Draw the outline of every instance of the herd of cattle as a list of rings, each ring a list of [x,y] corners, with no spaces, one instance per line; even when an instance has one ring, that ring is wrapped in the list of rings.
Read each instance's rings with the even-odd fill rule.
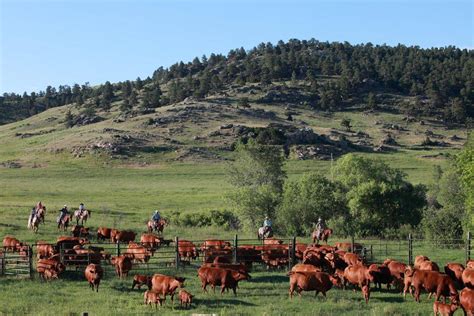
[[[282,240],[274,238],[268,238],[258,245],[238,245],[235,249],[230,242],[219,240],[207,240],[199,245],[187,240],[178,240],[176,247],[177,258],[173,264],[185,264],[200,259],[203,264],[197,269],[203,292],[207,292],[208,284],[215,291],[216,286],[220,287],[221,294],[231,289],[235,295],[240,281],[251,279],[250,272],[254,263],[264,264],[269,269],[288,267],[292,258],[299,261],[287,274],[289,278],[289,294],[291,299],[296,291],[299,296],[304,291],[314,291],[325,296],[332,287],[346,288],[348,284],[360,289],[365,302],[369,302],[372,283],[378,290],[385,284],[388,290],[393,286],[405,295],[409,292],[419,303],[421,290],[435,296],[433,307],[435,314],[452,315],[456,309],[461,308],[467,315],[474,315],[474,260],[467,261],[466,266],[459,263],[447,263],[442,274],[438,265],[425,256],[417,256],[413,266],[387,258],[382,264],[369,264],[358,254],[363,245],[355,243],[337,243],[333,246],[325,245],[296,243],[295,245],[284,244]],[[60,236],[55,244],[38,241],[36,245],[37,262],[36,269],[42,280],[58,279],[68,264],[85,267],[84,275],[92,290],[98,291],[101,280],[104,276],[103,264],[114,265],[116,274],[120,278],[126,277],[136,264],[147,263],[160,247],[169,246],[172,241],[151,233],[142,234],[139,242],[135,242],[137,235],[132,231],[123,231],[102,227],[97,230],[97,240],[109,240],[115,244],[125,243],[128,247],[122,253],[114,256],[102,247],[92,246],[89,241],[89,230],[81,226],[74,226],[71,231],[73,236]],[[136,274],[133,279],[132,288],[141,288],[144,284],[148,289],[144,294],[144,304],[162,305],[168,295],[173,302],[176,291],[182,305],[187,307],[192,303],[193,295],[183,289],[185,278],[160,274],[151,276]],[[3,241],[3,252],[16,252],[21,256],[28,256],[30,247],[12,236],[6,236]],[[442,297],[445,303],[439,302]]]

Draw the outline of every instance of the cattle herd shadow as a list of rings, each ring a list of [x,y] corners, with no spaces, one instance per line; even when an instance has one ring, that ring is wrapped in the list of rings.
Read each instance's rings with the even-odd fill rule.
[[[202,305],[206,306],[206,308],[222,308],[224,304],[225,305],[230,305],[251,306],[256,306],[255,304],[245,301],[240,300],[236,298],[222,298],[220,297],[217,299],[214,297],[211,298],[195,298],[193,301],[193,305],[197,306]]]

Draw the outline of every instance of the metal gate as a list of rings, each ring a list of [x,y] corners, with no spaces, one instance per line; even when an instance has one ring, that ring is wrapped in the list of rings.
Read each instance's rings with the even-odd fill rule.
[[[32,278],[32,250],[30,246],[26,251],[18,252],[0,252],[0,276],[11,276],[27,278]]]

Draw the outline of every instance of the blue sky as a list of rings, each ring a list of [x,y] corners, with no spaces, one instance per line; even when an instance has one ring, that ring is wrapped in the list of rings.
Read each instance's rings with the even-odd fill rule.
[[[248,49],[262,42],[276,42],[281,39],[286,41],[291,38],[306,39],[314,38],[323,41],[347,41],[354,44],[367,42],[395,45],[399,43],[424,47],[455,45],[464,48],[474,48],[473,1],[406,0],[394,1],[340,1],[256,0],[232,1],[228,0],[198,1],[171,0],[167,1],[137,0],[98,0],[94,1],[62,0],[0,0],[0,93],[44,90],[47,85],[57,86],[61,84],[114,82],[149,76],[159,66],[168,66],[179,60],[189,61],[196,56],[213,53],[225,53],[232,48],[243,47]]]

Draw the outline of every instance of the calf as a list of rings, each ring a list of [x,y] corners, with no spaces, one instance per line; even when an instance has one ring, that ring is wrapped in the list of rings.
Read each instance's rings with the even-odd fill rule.
[[[433,307],[433,311],[435,316],[439,315],[444,316],[452,316],[459,306],[459,303],[455,300],[450,304],[444,304],[440,302],[436,301],[434,302]]]
[[[218,268],[210,267],[201,267],[198,271],[198,275],[201,281],[203,291],[207,292],[206,288],[209,283],[215,291],[215,286],[221,286],[221,295],[224,293],[225,289],[232,289],[235,296],[236,294],[236,290],[239,281],[244,280],[250,279],[250,275],[243,271],[238,271],[227,269]]]
[[[128,272],[132,269],[132,262],[130,258],[126,256],[122,255],[120,256],[115,256],[111,258],[111,263],[115,266],[116,274],[121,278],[128,276]]]
[[[162,302],[165,300],[161,298],[158,292],[149,290],[148,290],[144,292],[144,304],[147,305],[155,304],[155,309],[156,309],[158,305],[162,306]]]
[[[141,289],[141,286],[146,285],[150,291],[152,287],[152,278],[151,276],[143,275],[135,275],[133,280],[132,289],[134,289],[136,285],[138,289]]]
[[[166,295],[170,295],[173,303],[175,292],[178,288],[182,288],[184,285],[185,278],[179,277],[173,277],[160,274],[155,274],[152,278],[152,290],[162,295],[163,295],[163,299],[166,299]]]
[[[316,296],[320,291],[326,298],[326,292],[332,288],[333,284],[338,282],[334,277],[324,272],[289,272],[290,279],[290,283],[289,294],[291,299],[295,290],[300,297],[302,291],[316,291]]]
[[[43,241],[39,241],[36,243],[37,257],[39,259],[41,259],[48,258],[54,255],[57,251],[55,247],[51,244],[49,244]]]
[[[185,290],[180,290],[179,292],[179,296],[180,304],[182,307],[184,304],[187,309],[192,303],[192,300],[194,296],[190,294],[190,293]]]
[[[370,297],[370,287],[367,283],[367,285],[363,285],[361,289],[363,296],[365,300],[366,304],[368,304]]]
[[[94,286],[96,291],[97,293],[100,283],[101,279],[103,278],[104,272],[101,266],[97,264],[92,263],[87,266],[85,270],[85,277],[93,291],[94,291]]]
[[[407,267],[407,265],[403,263],[390,259],[385,259],[384,263],[388,268],[392,277],[393,283],[396,286],[403,285],[404,283],[404,274]]]
[[[150,257],[150,253],[148,249],[143,246],[133,242],[130,242],[128,246],[127,251],[123,254],[131,258],[133,261],[138,262],[146,263],[149,261]]]
[[[459,299],[461,307],[463,310],[465,315],[473,316],[474,314],[474,289],[464,288],[460,293],[460,299]]]

